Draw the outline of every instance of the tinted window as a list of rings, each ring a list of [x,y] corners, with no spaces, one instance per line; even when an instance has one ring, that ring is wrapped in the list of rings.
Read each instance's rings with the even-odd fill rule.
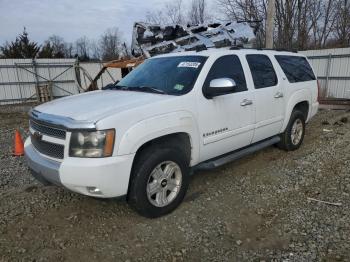
[[[209,72],[205,82],[205,87],[208,87],[211,81],[218,78],[229,78],[233,79],[236,83],[237,87],[234,92],[240,92],[245,91],[247,90],[245,77],[244,74],[242,66],[238,57],[234,55],[226,55],[228,56],[223,56],[217,59],[212,66]]]
[[[246,57],[251,71],[254,83],[254,85],[256,89],[268,87],[277,85],[278,82],[276,74],[272,64],[270,60],[267,56],[263,55],[247,55]]]
[[[171,95],[182,95],[191,91],[203,66],[207,59],[207,57],[201,56],[175,56],[173,57],[164,57],[148,59],[122,79],[116,86],[128,90],[144,92],[150,92],[150,88],[154,88],[160,90],[165,93]]]
[[[307,58],[295,56],[289,56],[277,55],[276,58],[281,67],[289,81],[289,82],[293,83],[307,81],[315,80],[316,79],[311,67],[306,59]]]

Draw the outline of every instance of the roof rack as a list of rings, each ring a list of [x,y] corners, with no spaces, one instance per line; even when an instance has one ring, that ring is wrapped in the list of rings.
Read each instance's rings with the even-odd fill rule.
[[[229,50],[238,50],[242,49],[246,50],[250,50],[267,51],[271,51],[284,52],[282,51],[288,52],[292,52],[297,53],[299,52],[295,49],[290,49],[292,50],[281,48],[272,49],[270,48],[250,48],[238,46],[233,46],[229,48],[231,49]]]
[[[242,48],[237,46],[233,46],[229,48],[231,49],[229,50],[239,50]]]

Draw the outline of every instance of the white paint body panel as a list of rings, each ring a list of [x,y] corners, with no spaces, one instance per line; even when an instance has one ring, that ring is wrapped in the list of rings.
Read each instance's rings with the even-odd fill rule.
[[[275,135],[279,134],[284,121],[285,105],[285,89],[289,87],[287,85],[288,81],[282,76],[282,72],[283,73],[273,55],[266,54],[271,61],[275,69],[278,81],[277,85],[270,87],[258,89],[255,89],[253,83],[251,88],[254,89],[254,96],[255,110],[256,111],[255,118],[255,129],[254,136],[252,142],[253,143],[257,142]],[[278,93],[282,93],[283,97],[275,98]],[[247,75],[252,78],[250,70],[247,70]],[[253,81],[251,79],[251,84]]]
[[[316,81],[312,81],[294,84],[290,84],[274,57],[275,54],[298,55],[292,53],[269,51],[245,50],[210,50],[197,53],[193,52],[163,55],[168,56],[201,55],[209,56],[191,92],[182,96],[174,96],[125,91],[97,91],[60,99],[37,107],[36,110],[44,113],[62,116],[77,120],[87,120],[95,123],[98,130],[114,128],[116,133],[113,157],[98,159],[84,159],[72,158],[68,156],[69,141],[71,133],[67,133],[66,141],[61,142],[66,146],[65,155],[60,167],[59,174],[63,185],[73,191],[89,195],[85,187],[98,187],[104,194],[96,197],[117,197],[127,193],[132,165],[137,150],[146,143],[154,139],[173,133],[185,133],[189,136],[191,143],[191,166],[270,137],[282,133],[287,126],[292,110],[297,103],[307,101],[309,105],[309,112],[307,122],[318,110],[317,95],[317,86]],[[212,65],[219,57],[230,54],[237,55],[241,61],[247,84],[247,91],[220,96],[212,99],[207,99],[203,96],[202,89],[206,77]],[[268,55],[274,66],[278,79],[278,84],[274,87],[255,90],[249,66],[245,58],[246,54],[264,54]],[[252,104],[248,106],[240,106],[244,99],[252,100]],[[274,97],[277,92],[283,92],[283,97],[278,99]],[[30,145],[30,138],[26,143]]]

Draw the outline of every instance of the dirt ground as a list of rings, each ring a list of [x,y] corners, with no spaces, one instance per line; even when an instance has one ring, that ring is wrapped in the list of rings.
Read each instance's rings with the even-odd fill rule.
[[[0,261],[212,261],[350,261],[350,111],[322,111],[309,123],[303,146],[295,152],[283,152],[274,146],[210,172],[198,172],[192,177],[190,187],[183,204],[170,215],[157,219],[146,219],[133,212],[124,201],[99,200],[83,196],[55,187],[43,187],[31,178],[23,158],[11,157],[11,147],[14,128],[21,128],[22,134],[26,133],[27,126],[26,115],[18,113],[0,114]],[[334,205],[312,201],[308,197],[340,204]]]

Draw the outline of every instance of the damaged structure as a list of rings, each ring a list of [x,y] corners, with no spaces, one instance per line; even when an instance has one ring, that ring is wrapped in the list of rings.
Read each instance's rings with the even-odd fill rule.
[[[194,26],[170,25],[164,26],[145,23],[135,23],[133,31],[133,35],[131,51],[133,56],[137,57],[141,56],[150,57],[160,54],[175,52],[190,51],[198,51],[213,48],[222,48],[235,46],[252,47],[256,39],[254,27],[250,23],[244,22],[231,22],[224,24],[218,23],[206,24]]]
[[[105,64],[98,74],[94,77],[86,91],[98,90],[97,81],[108,68],[120,68],[122,73],[122,77],[129,73],[135,67],[140,64],[146,59],[157,55],[175,52],[194,51],[199,51],[211,48],[230,48],[235,46],[248,48],[254,46],[256,39],[256,31],[258,30],[259,22],[232,22],[223,24],[219,23],[214,23],[191,26],[185,26],[177,24],[173,25],[158,25],[139,22],[134,24],[131,49],[131,57],[121,60],[111,61]]]

